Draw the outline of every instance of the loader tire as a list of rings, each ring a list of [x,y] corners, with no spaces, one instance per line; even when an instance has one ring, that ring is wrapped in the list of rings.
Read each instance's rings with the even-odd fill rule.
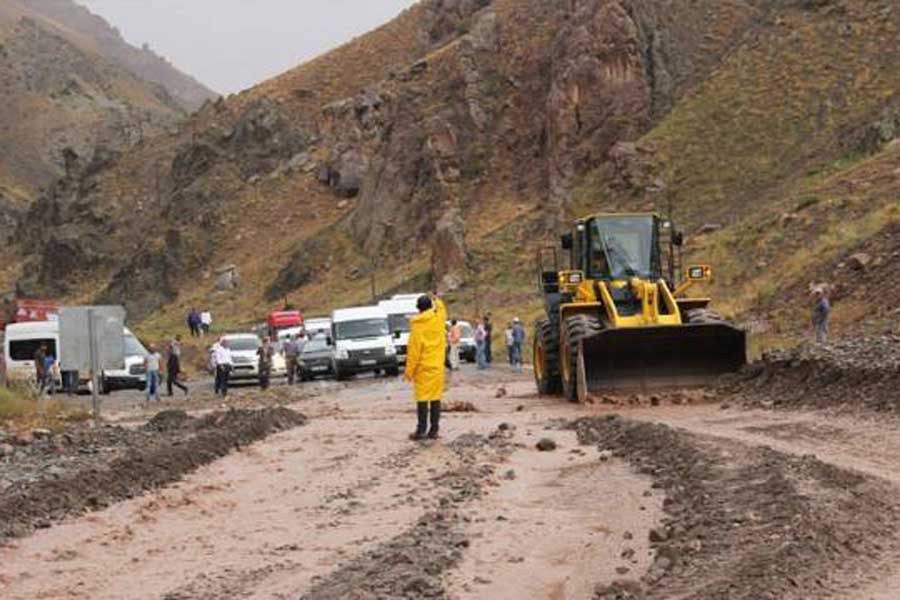
[[[564,322],[565,334],[565,354],[562,365],[561,376],[563,392],[564,397],[571,402],[578,402],[577,375],[579,345],[582,340],[597,334],[603,329],[603,325],[599,317],[585,314],[580,314],[569,318]]]
[[[686,316],[687,323],[692,324],[718,324],[727,322],[723,316],[716,312],[706,308],[699,308],[687,311]]]
[[[562,389],[561,383],[559,358],[560,354],[560,330],[547,319],[536,322],[534,338],[534,372],[535,380],[538,391],[541,395],[555,395],[560,393]]]

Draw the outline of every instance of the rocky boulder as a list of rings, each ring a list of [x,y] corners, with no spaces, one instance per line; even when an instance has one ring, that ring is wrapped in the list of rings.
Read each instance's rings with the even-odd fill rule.
[[[225,292],[233,290],[239,287],[240,281],[237,266],[232,264],[231,264],[218,268],[216,271],[217,277],[215,285],[216,291]]]
[[[555,203],[560,204],[567,199],[575,177],[600,164],[618,141],[634,139],[648,127],[651,113],[651,91],[639,37],[639,27],[619,1],[607,2],[580,2],[572,4],[567,24],[560,30],[552,47],[551,80],[546,109],[549,155],[550,193]]]
[[[432,243],[431,268],[433,277],[437,290],[441,293],[447,293],[459,289],[465,281],[467,270],[467,251],[465,239],[465,223],[460,212],[454,209],[445,213],[438,222]]]

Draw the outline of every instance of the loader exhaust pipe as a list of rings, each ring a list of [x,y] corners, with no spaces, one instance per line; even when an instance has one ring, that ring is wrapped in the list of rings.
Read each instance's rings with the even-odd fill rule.
[[[588,395],[606,391],[627,390],[650,390],[662,387],[694,387],[702,385],[720,375],[740,370],[746,363],[746,332],[724,323],[709,324],[690,324],[679,326],[612,329],[603,331],[580,342],[577,360],[577,369],[579,400],[585,402]]]

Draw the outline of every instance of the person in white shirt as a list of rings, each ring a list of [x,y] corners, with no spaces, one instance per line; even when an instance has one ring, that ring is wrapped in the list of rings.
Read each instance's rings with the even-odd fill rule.
[[[204,335],[210,333],[212,322],[212,316],[210,310],[205,310],[201,312],[200,317],[201,330]]]
[[[233,364],[232,356],[227,340],[222,339],[213,346],[213,354],[212,358],[215,369],[215,394],[223,397],[227,397],[228,383]]]
[[[160,387],[161,383],[160,370],[161,357],[152,344],[148,348],[149,351],[144,360],[145,371],[147,380],[146,387],[147,403],[154,399],[158,402],[160,401]]]

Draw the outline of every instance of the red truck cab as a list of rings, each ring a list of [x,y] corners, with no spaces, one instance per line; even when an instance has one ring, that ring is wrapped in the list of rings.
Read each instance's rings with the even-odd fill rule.
[[[302,327],[304,322],[302,315],[300,311],[292,310],[276,311],[270,313],[267,320],[268,332],[270,337],[276,337],[280,330],[297,327]]]

